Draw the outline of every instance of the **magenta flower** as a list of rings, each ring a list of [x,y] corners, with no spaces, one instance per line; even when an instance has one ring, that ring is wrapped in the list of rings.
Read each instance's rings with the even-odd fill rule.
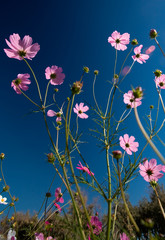
[[[119,139],[120,141],[120,146],[128,153],[126,154],[132,155],[132,152],[134,152],[138,151],[139,144],[138,142],[134,142],[135,138],[132,136],[128,137],[130,136],[127,134],[125,134],[123,138],[121,135]]]
[[[120,240],[130,240],[128,236],[124,233],[120,234]]]
[[[139,168],[140,168],[139,172],[144,179],[144,180],[148,182],[152,181],[156,181],[157,182],[159,178],[163,177],[163,173],[160,173],[160,171],[164,171],[162,169],[162,165],[157,165],[157,163],[156,159],[151,159],[148,163],[148,160],[145,160],[144,164],[139,164]]]
[[[64,199],[62,197],[63,194],[61,192],[61,188],[60,187],[56,189],[55,192],[55,197],[56,197],[55,201],[57,202],[64,203]]]
[[[155,50],[155,46],[153,45],[151,45],[145,52],[146,54],[150,54]]]
[[[84,103],[80,103],[78,106],[77,102],[74,109],[73,107],[73,111],[77,114],[77,116],[83,119],[87,119],[88,117],[88,115],[83,112],[85,112],[89,110],[89,107],[88,106],[84,106]]]
[[[122,50],[123,51],[127,49],[127,46],[125,45],[129,44],[130,40],[130,34],[126,33],[125,33],[121,35],[120,34],[119,32],[115,31],[114,31],[108,39],[108,41],[112,46],[113,47],[118,50]]]
[[[132,56],[133,60],[139,62],[141,64],[143,64],[143,61],[145,64],[146,61],[145,60],[149,59],[149,55],[145,54],[141,54],[141,50],[143,46],[144,45],[141,45],[137,47],[134,49],[134,53],[137,55]]]
[[[102,231],[102,222],[100,222],[98,217],[96,216],[92,216],[90,222],[92,226],[93,232],[94,234],[99,235]],[[87,225],[90,230],[89,222]]]
[[[49,236],[45,239],[48,240],[57,240],[52,238],[54,237],[50,236]]]
[[[162,166],[162,171],[165,172],[165,165]]]
[[[27,85],[31,84],[31,81],[27,78],[30,78],[30,75],[26,73],[27,74],[19,74],[17,75],[17,79],[13,80],[11,84],[11,88],[12,86],[13,88],[16,92],[17,94],[21,94],[21,92],[17,87],[17,86],[24,91],[27,91],[29,88]]]
[[[44,234],[42,233],[35,233],[35,240],[44,240]]]
[[[4,49],[4,50],[6,54],[9,58],[14,58],[20,60],[21,60],[24,58],[26,58],[32,60],[32,58],[34,58],[39,50],[40,50],[40,46],[38,43],[32,44],[32,38],[28,35],[24,36],[23,40],[21,40],[19,34],[15,34],[15,32],[12,36],[11,34],[9,38],[10,39],[10,43],[6,38],[5,40],[7,44],[11,49]]]
[[[55,66],[48,67],[45,69],[45,73],[46,79],[49,79],[47,80],[51,79],[50,83],[53,85],[60,85],[64,82],[65,74],[61,72],[64,70],[60,67],[53,65]]]
[[[165,89],[165,74],[161,74],[163,75],[160,75],[160,77],[155,77],[155,81],[156,85],[160,87],[161,89]]]
[[[81,164],[80,160],[77,168],[76,166],[77,169],[83,170],[81,171],[85,172],[91,176],[92,175],[94,175],[94,173],[89,171],[89,169]]]
[[[141,101],[142,97],[138,98],[135,98],[134,94],[133,96],[133,92],[131,89],[130,92],[129,90],[127,94],[126,92],[123,96],[124,98],[124,103],[127,104],[132,108],[140,106],[142,103]]]
[[[62,210],[60,206],[60,205],[55,202],[54,204],[56,208],[57,208],[60,213]]]
[[[47,115],[47,116],[52,117],[56,116],[57,118],[56,117],[56,122],[58,122],[62,121],[61,115],[63,114],[62,110],[59,111],[61,112],[56,112],[52,110],[48,110]]]

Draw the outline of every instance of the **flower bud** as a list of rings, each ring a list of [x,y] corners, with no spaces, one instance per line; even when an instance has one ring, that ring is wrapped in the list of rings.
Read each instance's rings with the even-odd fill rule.
[[[131,43],[133,46],[138,45],[138,43],[137,39],[133,39]]]
[[[12,216],[11,219],[12,222],[14,220],[14,216]]]
[[[155,107],[152,105],[150,105],[150,109],[153,109]]]
[[[150,184],[152,187],[156,187],[158,183],[154,180],[152,180],[151,182],[150,180]]]
[[[0,154],[0,158],[2,161],[5,157],[5,154],[3,153]]]
[[[14,206],[14,202],[12,202],[9,204],[12,208]]]
[[[9,190],[10,187],[7,185],[4,187],[3,188],[4,193],[5,192]]]
[[[154,223],[152,219],[148,218],[144,220],[142,218],[141,220],[141,224],[148,228],[152,229],[154,225]]]
[[[135,98],[139,98],[143,97],[143,91],[141,87],[137,87],[136,89],[133,89],[133,94]]]
[[[62,125],[61,121],[57,121],[57,125],[61,126]]]
[[[51,193],[49,192],[47,192],[46,195],[47,198],[51,197]]]
[[[83,86],[83,83],[79,82],[81,81],[77,81],[75,82],[74,82],[71,88],[72,93],[75,94],[79,94],[80,93]]]
[[[155,29],[151,29],[150,31],[150,35],[149,33],[151,39],[152,39],[156,38],[158,34],[156,30]]]
[[[126,108],[129,109],[131,108],[131,105],[127,104]]]
[[[60,90],[57,88],[55,88],[54,91],[57,92]]]
[[[94,73],[96,75],[98,75],[99,71],[97,70],[95,70]]]
[[[115,159],[119,159],[122,158],[122,152],[118,150],[116,150],[112,152],[113,156]]]
[[[53,153],[48,153],[50,154],[47,154],[48,161],[49,163],[53,163],[55,161],[55,157]]]
[[[157,69],[156,71],[155,69],[154,75],[155,73],[155,77],[160,77],[162,73],[162,71]]]
[[[85,73],[89,73],[89,68],[85,66],[84,68],[83,66],[83,70]]]

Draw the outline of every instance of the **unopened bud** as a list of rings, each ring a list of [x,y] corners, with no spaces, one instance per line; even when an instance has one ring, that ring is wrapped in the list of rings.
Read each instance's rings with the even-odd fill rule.
[[[50,154],[47,154],[48,161],[49,163],[53,163],[55,161],[55,157],[53,153],[48,153]]]
[[[81,81],[77,81],[75,82],[74,82],[71,88],[72,93],[75,94],[79,94],[80,93],[83,86],[83,83],[79,82]]]
[[[49,192],[47,192],[46,195],[47,198],[51,197],[51,193]]]
[[[4,187],[3,188],[4,193],[5,192],[9,190],[10,187],[7,185]]]
[[[156,69],[154,73],[156,77],[160,77],[162,73],[162,71],[158,69],[157,70]]]
[[[158,183],[154,180],[152,180],[151,182],[150,180],[150,184],[152,187],[156,187]]]
[[[85,66],[84,68],[83,66],[83,70],[85,73],[89,73],[89,68]]]
[[[150,109],[153,109],[155,107],[152,105],[150,105]]]
[[[138,43],[137,39],[133,39],[131,43],[133,46],[138,45]]]
[[[57,125],[61,126],[62,124],[62,122],[61,121],[57,121]]]
[[[5,157],[5,154],[3,153],[0,154],[0,158],[2,161]]]
[[[97,70],[95,70],[94,73],[96,75],[98,75],[99,71]]]
[[[113,156],[115,159],[119,159],[122,158],[122,152],[120,150],[116,150],[112,152]]]
[[[158,34],[156,30],[155,29],[151,29],[150,31],[150,35],[149,33],[151,39],[152,39],[156,38]]]
[[[12,208],[14,206],[14,202],[12,202],[9,204]]]
[[[131,108],[131,105],[127,104],[126,108],[129,109]]]
[[[57,92],[60,90],[57,88],[55,88],[54,91]]]
[[[137,87],[136,89],[133,89],[133,94],[135,98],[139,98],[143,97],[143,91],[141,87]]]

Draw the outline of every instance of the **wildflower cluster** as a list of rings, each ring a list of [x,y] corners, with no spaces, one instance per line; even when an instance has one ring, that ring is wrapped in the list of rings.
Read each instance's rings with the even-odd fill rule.
[[[36,55],[40,49],[40,45],[37,43],[32,44],[32,38],[27,35],[21,40],[19,34],[12,34],[6,42],[10,49],[4,49],[7,56],[18,60],[22,60],[27,64],[36,84],[40,101],[40,105],[35,102],[23,92],[28,90],[32,80],[29,73],[19,73],[16,78],[12,81],[11,86],[17,94],[22,95],[36,107],[38,112],[42,112],[46,128],[51,144],[51,151],[47,155],[48,162],[53,166],[55,171],[61,182],[61,187],[57,187],[55,191],[55,197],[48,207],[48,203],[52,197],[51,190],[54,179],[51,184],[40,209],[44,206],[43,214],[40,219],[31,231],[30,237],[35,234],[35,240],[55,240],[60,238],[53,237],[51,219],[61,212],[64,207],[72,202],[71,208],[74,210],[74,223],[70,223],[67,217],[68,225],[78,228],[72,238],[85,240],[104,239],[108,240],[112,239],[128,240],[133,237],[141,235],[141,231],[129,209],[124,192],[139,166],[139,172],[145,181],[149,182],[153,188],[158,199],[161,210],[165,220],[165,214],[156,190],[158,180],[163,177],[163,172],[165,172],[165,165],[157,164],[157,160],[152,158],[149,162],[146,158],[141,162],[143,152],[145,148],[141,148],[140,140],[135,142],[135,137],[129,134],[130,128],[123,134],[118,135],[122,129],[121,125],[133,111],[138,124],[147,141],[158,155],[162,160],[163,158],[151,140],[154,138],[164,125],[164,120],[158,131],[156,131],[157,118],[153,127],[151,116],[150,117],[150,137],[144,130],[138,115],[137,108],[142,105],[143,91],[141,85],[125,93],[122,90],[122,83],[124,79],[130,72],[136,62],[143,64],[150,58],[149,54],[155,50],[154,46],[150,46],[145,52],[142,51],[143,45],[138,43],[137,39],[130,40],[130,33],[125,33],[121,34],[116,30],[108,38],[108,42],[116,51],[116,58],[111,85],[105,108],[99,105],[95,93],[95,84],[99,71],[94,70],[93,96],[95,104],[95,108],[89,107],[80,101],[75,100],[78,94],[82,93],[84,75],[90,72],[87,66],[83,67],[83,72],[79,81],[74,81],[70,88],[70,93],[59,107],[55,97],[59,89],[55,89],[53,97],[53,103],[48,105],[47,100],[49,87],[61,85],[64,83],[65,75],[62,68],[56,65],[46,67],[45,72],[45,78],[48,80],[44,99],[40,90],[39,83],[31,67],[27,60],[32,60]],[[79,118],[86,119],[81,121],[87,122],[91,115],[86,112],[91,111],[97,116],[94,120],[98,127],[90,130],[97,135],[96,137],[101,143],[102,149],[105,153],[105,163],[107,171],[104,177],[104,181],[100,184],[97,178],[97,172],[93,173],[90,169],[83,155],[80,151],[81,135],[79,132]],[[87,209],[79,184],[86,184],[99,194],[103,198],[107,205],[108,211],[106,223],[104,227],[97,214],[93,217],[93,212]],[[131,225],[131,230],[129,234],[124,233],[122,228],[116,224],[116,212],[121,196]],[[115,95],[118,90],[124,93],[122,103],[127,105],[126,109],[123,113],[118,122],[112,112]],[[165,88],[165,75],[159,70],[154,70],[156,87],[164,112],[165,110],[160,90]],[[132,48],[123,63],[119,72],[117,72],[117,52],[127,50],[131,42]],[[8,231],[7,240],[17,240],[15,229],[17,223],[13,223],[12,228]],[[13,196],[10,203],[7,202],[7,198],[0,195],[0,203],[12,207],[16,200]],[[48,117],[55,117],[55,135],[49,126],[49,122]],[[150,38],[156,40],[157,34],[157,30],[153,29],[150,32]],[[71,200],[67,202],[65,197],[65,205],[59,205],[64,203],[64,193],[68,194]],[[65,141],[60,139],[61,129],[64,129]],[[9,192],[9,188],[4,179],[5,185],[2,192]],[[127,59],[132,62],[131,66],[124,66]],[[112,202],[115,207],[112,226]],[[77,116],[77,119],[71,117],[74,112]],[[116,146],[123,149],[123,153],[120,149],[115,150]],[[1,154],[1,163],[4,158],[4,154]],[[125,159],[129,159],[129,164],[127,165]],[[79,169],[80,176],[75,175]],[[132,49],[134,53],[129,59]],[[73,118],[76,124],[71,123]],[[150,107],[150,113],[153,108],[154,107]],[[72,157],[76,151],[75,157]],[[141,150],[138,154],[139,147]]]

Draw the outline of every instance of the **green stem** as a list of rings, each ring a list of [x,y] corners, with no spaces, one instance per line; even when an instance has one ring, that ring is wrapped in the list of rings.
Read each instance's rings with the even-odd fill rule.
[[[131,70],[135,62],[134,60],[131,66],[127,72],[124,76],[119,82],[118,85],[121,84],[121,83],[125,78]]]
[[[101,112],[97,103],[95,95],[95,85],[96,79],[96,75],[95,75],[93,83],[93,97],[97,108],[99,112]]]
[[[121,72],[126,61],[128,57],[132,51],[133,47],[132,47],[130,51],[127,55],[122,65],[119,73],[119,78],[121,73]]]
[[[140,230],[135,221],[129,209],[126,201],[125,196],[123,189],[121,178],[120,170],[119,165],[119,160],[117,160],[117,166],[118,172],[119,182],[121,193],[121,194],[124,204],[126,211],[130,219],[130,220],[134,226],[136,230],[137,233],[140,234]]]
[[[165,213],[161,202],[157,191],[156,189],[157,188],[152,186],[153,190],[154,190],[159,204],[162,214],[165,220]]]
[[[155,41],[162,53],[165,58],[165,55],[159,43],[155,37],[154,39]]]
[[[138,108],[134,107],[134,111],[136,120],[141,131],[148,142],[157,155],[163,163],[164,164],[165,164],[165,160],[163,156],[159,151],[151,140],[150,138],[143,127],[140,120],[138,114],[137,109]]]
[[[23,59],[29,68],[32,73],[33,76],[36,83],[39,95],[40,100],[41,102],[41,106],[42,104],[42,98],[39,86],[37,79],[33,70],[30,65],[24,57]]]
[[[92,238],[93,240],[94,238],[93,229],[91,224],[90,222],[90,218],[85,205],[83,197],[82,197],[80,189],[78,184],[77,179],[75,175],[73,166],[72,161],[70,155],[68,143],[69,139],[70,125],[71,114],[74,100],[74,96],[73,94],[72,101],[70,109],[70,113],[69,113],[69,109],[70,103],[68,102],[67,110],[66,112],[65,129],[66,148],[66,150],[70,166],[70,167],[72,174],[76,187],[77,190],[83,207],[88,222],[90,227]],[[69,119],[67,124],[67,122],[68,116],[69,115]]]
[[[35,105],[40,109],[43,109],[37,104],[23,92],[19,87],[19,85],[18,87],[15,83],[13,84],[17,87],[15,88],[19,88],[18,89],[29,101]]]
[[[45,108],[47,96],[48,90],[50,83],[51,80],[50,80],[47,85],[45,96],[44,102],[44,106]]]
[[[111,191],[111,175],[109,161],[109,152],[107,147],[106,150],[106,157],[107,163],[108,179],[108,220],[107,227],[106,240],[109,240],[110,238],[111,222],[111,212],[112,206]]]

